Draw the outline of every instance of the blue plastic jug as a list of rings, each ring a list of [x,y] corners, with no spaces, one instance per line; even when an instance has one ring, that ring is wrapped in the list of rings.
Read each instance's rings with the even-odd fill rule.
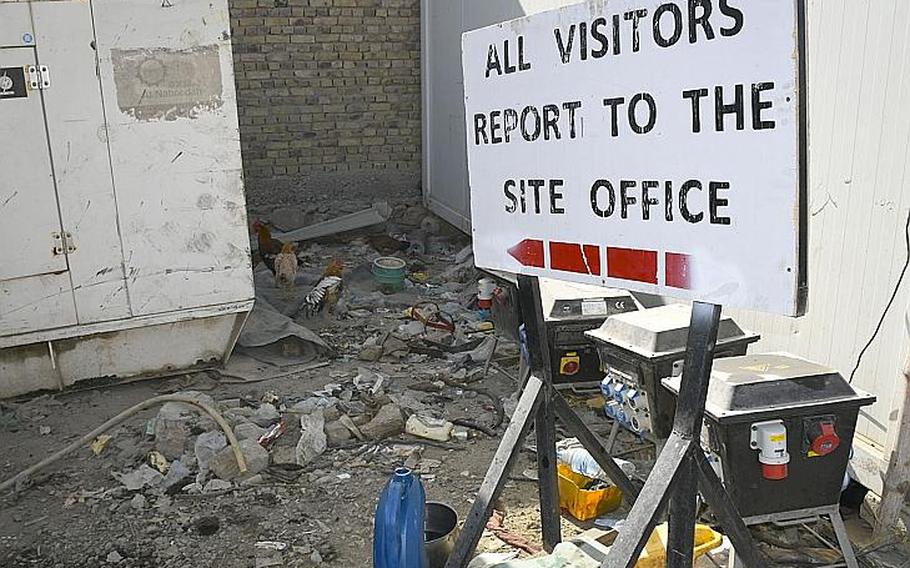
[[[390,479],[380,497],[375,516],[373,548],[373,568],[427,568],[424,531],[426,498],[423,484],[407,468],[398,468]]]

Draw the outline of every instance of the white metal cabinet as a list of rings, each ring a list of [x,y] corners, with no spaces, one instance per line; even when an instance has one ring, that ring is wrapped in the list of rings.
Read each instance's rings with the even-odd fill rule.
[[[0,222],[0,330],[0,334],[14,333],[40,325],[62,326],[76,324],[76,318],[50,157],[44,118],[44,106],[40,91],[31,89],[31,82],[39,67],[34,46],[0,48],[0,112],[2,128],[0,139]],[[30,26],[22,34],[31,34]]]
[[[101,78],[111,140],[111,154],[126,255],[127,284],[133,303],[133,314],[152,314],[195,306],[216,304],[250,294],[251,280],[236,101],[233,79],[228,11],[218,4],[193,0],[164,10],[159,2],[94,0]]]
[[[32,4],[38,60],[48,64],[51,87],[42,91],[46,106],[47,123],[63,227],[71,237],[73,251],[68,255],[78,322],[84,324],[128,318],[132,315],[125,283],[119,226],[99,80],[97,74],[91,6],[84,2],[36,2]]]
[[[254,297],[242,177],[227,0],[189,0],[171,4],[136,0],[0,1],[0,67],[46,69],[45,82],[4,100],[3,87],[10,82],[0,79],[0,183],[0,398],[42,388],[61,387],[89,377],[163,373],[224,360],[229,354]]]

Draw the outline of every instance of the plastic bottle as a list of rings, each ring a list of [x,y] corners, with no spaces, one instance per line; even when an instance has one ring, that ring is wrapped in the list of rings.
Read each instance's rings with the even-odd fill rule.
[[[425,491],[420,481],[407,468],[398,468],[387,484],[380,497],[375,516],[373,548],[373,568],[427,568],[427,560],[425,552]]]
[[[602,481],[610,482],[610,478],[606,474],[590,453],[573,439],[569,439],[557,444],[557,456],[558,462],[566,465],[574,472],[588,477],[594,479],[598,479]],[[635,474],[635,465],[625,460],[619,459],[613,459],[617,464],[629,477]]]

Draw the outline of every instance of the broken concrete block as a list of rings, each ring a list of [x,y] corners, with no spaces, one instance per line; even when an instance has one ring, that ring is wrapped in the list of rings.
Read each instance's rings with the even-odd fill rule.
[[[187,420],[183,419],[163,419],[159,417],[155,424],[155,449],[168,459],[175,459],[182,455],[189,435],[189,424]]]
[[[233,483],[219,479],[213,479],[207,482],[202,491],[204,493],[211,493],[229,490],[229,489],[233,488]]]
[[[234,429],[235,436],[240,440],[252,439],[258,441],[260,437],[266,433],[266,429],[258,425],[251,422],[245,422],[237,425]]]
[[[266,428],[279,421],[281,416],[275,406],[269,403],[263,403],[250,417],[250,421],[261,427]]]
[[[257,441],[248,439],[239,442],[241,452],[246,460],[247,470],[246,475],[252,475],[260,472],[268,466],[269,460],[269,454],[267,450],[259,445]],[[213,457],[210,464],[211,471],[220,479],[228,481],[238,477],[240,473],[232,447],[227,445]]]
[[[189,469],[183,464],[182,460],[176,460],[171,463],[166,476],[162,482],[161,486],[165,493],[172,493],[177,489],[182,488],[184,482],[190,477],[191,473]]]
[[[332,407],[338,403],[338,399],[332,397],[318,396],[314,396],[305,400],[298,402],[291,407],[290,412],[293,413],[303,415],[312,413],[319,409],[324,409]]]
[[[130,502],[131,507],[136,510],[141,510],[147,508],[147,500],[145,496],[139,493],[134,496]]]
[[[404,422],[400,407],[395,404],[385,404],[379,411],[374,418],[364,425],[359,428],[366,438],[377,440],[386,438],[400,434],[404,428]]]
[[[341,445],[353,438],[352,432],[341,422],[336,420],[336,421],[325,423],[325,431],[328,446],[333,447]]]
[[[382,346],[374,344],[369,345],[365,344],[358,355],[359,359],[368,362],[374,362],[379,360],[383,354],[383,350]]]
[[[227,441],[224,435],[220,432],[211,431],[200,434],[197,438],[194,447],[194,451],[200,475],[200,480],[202,480],[208,472],[210,468],[210,464],[215,455],[227,445]]]
[[[293,464],[297,464],[297,454],[296,445],[276,445],[271,448],[270,455],[270,460],[272,464],[280,465]]]
[[[174,402],[168,402],[161,407],[155,420],[155,449],[169,460],[177,459],[183,454],[192,424],[202,422],[214,426],[209,418],[202,419],[197,408],[189,404]],[[194,391],[178,393],[213,407],[215,406],[214,400],[206,394]]]
[[[128,491],[137,491],[147,487],[157,487],[163,482],[164,476],[159,472],[147,465],[144,464],[135,470],[126,474],[115,472],[112,475],[125,486]]]
[[[301,432],[299,440],[296,447],[297,465],[305,465],[315,458],[324,453],[327,447],[327,440],[325,430],[325,421],[323,413],[320,410],[308,415],[301,416],[300,420],[301,428]]]
[[[338,420],[342,414],[341,410],[334,406],[332,407],[328,407],[323,410],[323,412],[326,422],[332,422]]]

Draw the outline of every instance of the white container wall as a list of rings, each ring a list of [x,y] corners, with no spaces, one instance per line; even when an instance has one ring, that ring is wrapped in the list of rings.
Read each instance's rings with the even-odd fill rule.
[[[101,376],[121,377],[163,372],[225,360],[254,297],[243,187],[228,10],[226,1],[165,3],[127,0],[11,2],[0,2],[0,120],[11,135],[0,138],[0,243],[0,388],[1,397]]]
[[[574,0],[422,0],[421,5],[422,22],[423,116],[423,185],[424,198],[430,209],[444,219],[463,230],[470,233],[470,205],[469,201],[464,110],[464,89],[461,56],[461,36],[463,32],[531,14],[576,3]]]
[[[809,44],[810,204],[809,302],[807,316],[798,320],[753,313],[736,313],[739,322],[764,336],[757,349],[789,351],[824,363],[849,376],[864,345],[869,341],[892,293],[906,257],[904,229],[910,203],[910,77],[910,3],[900,0],[870,1],[840,0],[815,0],[808,3]],[[909,325],[910,282],[904,282],[880,332],[864,357],[852,384],[878,396],[878,403],[861,411],[853,467],[863,482],[877,491],[882,487],[879,472],[895,440],[905,385],[901,367],[910,343]]]
[[[807,0],[810,168],[809,315],[798,320],[749,312],[732,313],[741,325],[764,336],[752,352],[785,350],[831,366],[849,377],[859,353],[870,338],[892,292],[905,259],[904,226],[910,206],[910,91],[910,3],[903,0]],[[424,192],[428,207],[463,230],[470,231],[460,45],[461,32],[576,2],[553,0],[427,0],[423,1],[424,104]],[[882,472],[895,439],[905,381],[899,370],[910,344],[910,282],[905,282],[878,336],[864,357],[853,384],[878,396],[878,403],[861,411],[853,468],[859,480],[879,492]]]

